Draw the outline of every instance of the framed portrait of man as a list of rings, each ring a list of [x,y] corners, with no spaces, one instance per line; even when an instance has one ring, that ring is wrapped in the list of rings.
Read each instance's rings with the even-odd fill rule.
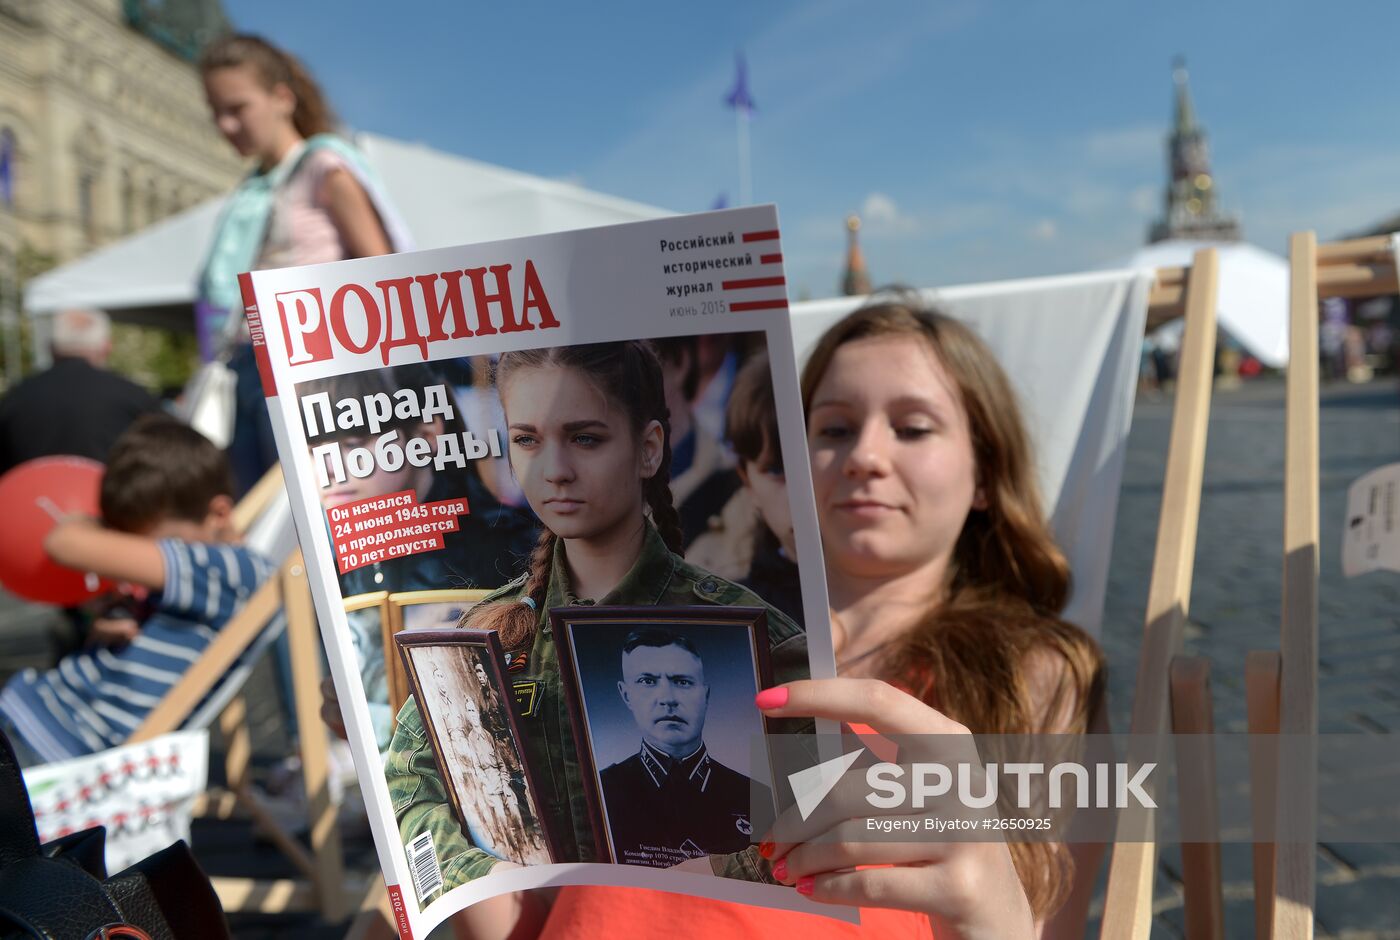
[[[525,865],[543,864],[558,860],[556,847],[538,803],[529,758],[511,706],[510,688],[505,680],[502,647],[494,631],[462,629],[405,630],[394,636],[428,734],[437,765],[459,824],[472,844],[503,860]]]
[[[668,868],[693,858],[742,852],[774,818],[772,763],[764,744],[765,720],[752,703],[756,693],[772,684],[764,609],[735,607],[656,608],[648,607],[569,607],[550,610],[565,692],[575,729],[580,767],[594,816],[601,858],[623,864]]]

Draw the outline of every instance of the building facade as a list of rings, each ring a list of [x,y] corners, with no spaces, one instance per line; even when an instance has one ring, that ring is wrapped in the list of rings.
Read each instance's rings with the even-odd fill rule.
[[[242,162],[211,125],[194,59],[203,44],[229,27],[217,0],[0,0],[0,271],[13,271],[14,258],[26,251],[52,262],[63,262],[229,189],[242,173]]]

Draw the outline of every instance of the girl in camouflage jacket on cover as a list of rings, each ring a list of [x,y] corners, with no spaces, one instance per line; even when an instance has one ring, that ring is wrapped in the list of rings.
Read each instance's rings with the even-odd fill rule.
[[[647,342],[627,341],[505,353],[496,368],[496,382],[507,420],[512,468],[543,528],[524,574],[488,597],[464,617],[464,627],[496,630],[509,656],[524,747],[536,768],[537,801],[568,860],[594,861],[586,802],[561,683],[558,655],[547,617],[549,609],[576,604],[677,606],[713,605],[765,607],[775,679],[782,682],[808,677],[806,635],[791,620],[748,590],[683,561],[679,520],[669,489],[670,439],[660,363]],[[384,770],[404,845],[431,831],[446,891],[495,870],[515,867],[470,842],[455,818],[416,703],[411,697],[399,715]],[[715,862],[725,874],[767,881],[767,867],[751,849]]]

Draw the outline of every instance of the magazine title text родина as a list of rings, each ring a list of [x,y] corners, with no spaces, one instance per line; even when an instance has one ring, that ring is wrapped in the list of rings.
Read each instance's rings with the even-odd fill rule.
[[[290,365],[295,366],[335,359],[339,351],[360,356],[378,347],[386,366],[394,349],[413,346],[425,362],[429,357],[428,344],[465,338],[560,327],[532,260],[526,260],[523,269],[512,278],[513,265],[505,264],[388,279],[375,282],[372,288],[354,281],[337,287],[326,304],[320,287],[275,293]],[[469,284],[470,304],[462,286],[464,277]]]

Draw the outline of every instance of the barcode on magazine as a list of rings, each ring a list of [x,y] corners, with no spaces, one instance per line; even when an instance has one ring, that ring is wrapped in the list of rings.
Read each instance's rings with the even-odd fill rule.
[[[413,839],[408,846],[409,861],[417,894],[420,900],[443,888],[443,878],[441,868],[436,853],[431,831],[425,831]]]

